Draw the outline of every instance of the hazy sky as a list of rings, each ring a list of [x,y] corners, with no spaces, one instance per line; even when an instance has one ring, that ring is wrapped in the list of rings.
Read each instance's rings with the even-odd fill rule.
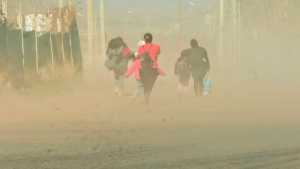
[[[139,8],[155,8],[168,9],[172,8],[177,7],[177,2],[179,2],[179,0],[108,0],[110,1],[106,1],[107,7],[110,9],[127,9],[134,8],[132,9]],[[196,7],[204,9],[208,9],[213,5],[214,5],[217,0],[182,0],[182,4],[184,4],[184,6]]]
[[[155,19],[162,20],[160,19],[167,20],[171,21],[178,17],[178,4],[179,0],[107,0],[105,6],[106,4],[106,15],[107,19],[112,20],[110,19],[126,20],[127,17],[131,18],[134,17],[150,18]],[[183,16],[195,16],[204,11],[212,9],[216,4],[219,0],[181,0],[181,7],[183,11]],[[96,5],[96,9],[97,7],[99,5]]]

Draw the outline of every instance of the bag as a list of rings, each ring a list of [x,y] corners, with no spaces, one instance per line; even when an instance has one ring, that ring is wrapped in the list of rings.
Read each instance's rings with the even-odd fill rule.
[[[112,70],[116,68],[117,64],[120,62],[122,58],[121,54],[122,54],[120,49],[110,49],[109,51],[108,49],[108,54],[107,54],[108,56],[106,62],[105,60],[105,65],[108,70]]]
[[[212,80],[210,79],[208,73],[205,78],[203,80],[203,96],[209,96],[211,92],[212,86]]]

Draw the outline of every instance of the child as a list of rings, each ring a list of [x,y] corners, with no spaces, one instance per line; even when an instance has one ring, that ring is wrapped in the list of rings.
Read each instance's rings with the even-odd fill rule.
[[[175,65],[175,75],[179,76],[178,77],[179,82],[178,87],[178,91],[179,95],[182,95],[186,93],[188,89],[189,83],[191,76],[191,71],[189,66],[186,60],[187,60],[187,58],[182,56],[177,61]]]
[[[128,68],[126,76],[129,77],[129,76],[134,75],[134,77],[136,80],[136,90],[133,97],[134,99],[138,97],[140,97],[144,95],[144,87],[142,82],[141,81],[140,75],[138,69],[139,69],[138,58],[138,52],[135,52],[135,58],[131,66]],[[142,40],[138,42],[137,47],[139,48],[144,45],[145,45],[145,41],[142,41]]]

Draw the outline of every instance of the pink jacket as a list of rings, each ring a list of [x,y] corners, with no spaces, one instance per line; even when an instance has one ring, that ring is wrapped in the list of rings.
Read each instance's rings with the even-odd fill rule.
[[[133,75],[136,80],[141,80],[141,78],[140,71],[142,67],[141,65],[141,61],[140,59],[136,59],[128,69],[126,75],[128,77],[132,76]]]
[[[128,69],[126,76],[129,77],[133,75],[134,75],[135,79],[137,80],[141,80],[141,78],[140,71],[142,67],[141,65],[141,61],[140,56],[142,56],[145,52],[149,52],[149,54],[154,64],[153,63],[153,68],[157,69],[158,73],[161,75],[165,75],[165,73],[160,67],[158,61],[158,56],[160,53],[160,46],[155,44],[146,44],[142,46],[138,49],[138,54],[137,58],[133,63]]]

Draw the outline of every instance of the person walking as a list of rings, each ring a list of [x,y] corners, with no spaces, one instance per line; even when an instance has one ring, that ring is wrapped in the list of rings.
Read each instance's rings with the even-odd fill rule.
[[[203,81],[210,69],[210,63],[206,49],[203,47],[201,47],[196,39],[193,39],[190,41],[190,45],[191,47],[182,51],[182,57],[186,59],[186,61],[190,68],[193,80],[194,80],[194,91],[196,96],[201,96],[203,93]]]
[[[105,66],[109,69],[107,70],[113,71],[114,75],[115,82],[114,83],[115,87],[114,91],[116,95],[121,96],[124,94],[124,82],[125,74],[127,70],[129,60],[133,58],[133,54],[121,37],[118,37],[113,39],[109,42],[106,54],[107,54],[107,59],[105,63]]]
[[[177,60],[175,64],[174,74],[178,77],[178,82],[177,91],[179,95],[180,96],[181,96],[187,93],[189,85],[189,82],[191,78],[191,70],[189,65],[187,61],[187,56],[185,52],[182,52],[180,57]]]
[[[151,94],[155,83],[159,75],[165,75],[164,71],[161,69],[158,61],[158,57],[161,51],[160,50],[160,45],[156,44],[153,43],[153,35],[150,33],[146,33],[144,36],[144,40],[145,44],[141,45],[138,50],[136,59],[131,67],[128,69],[127,76],[128,77],[132,75],[135,75],[136,79],[140,81],[143,86],[145,100],[146,104],[148,104],[150,99]]]

